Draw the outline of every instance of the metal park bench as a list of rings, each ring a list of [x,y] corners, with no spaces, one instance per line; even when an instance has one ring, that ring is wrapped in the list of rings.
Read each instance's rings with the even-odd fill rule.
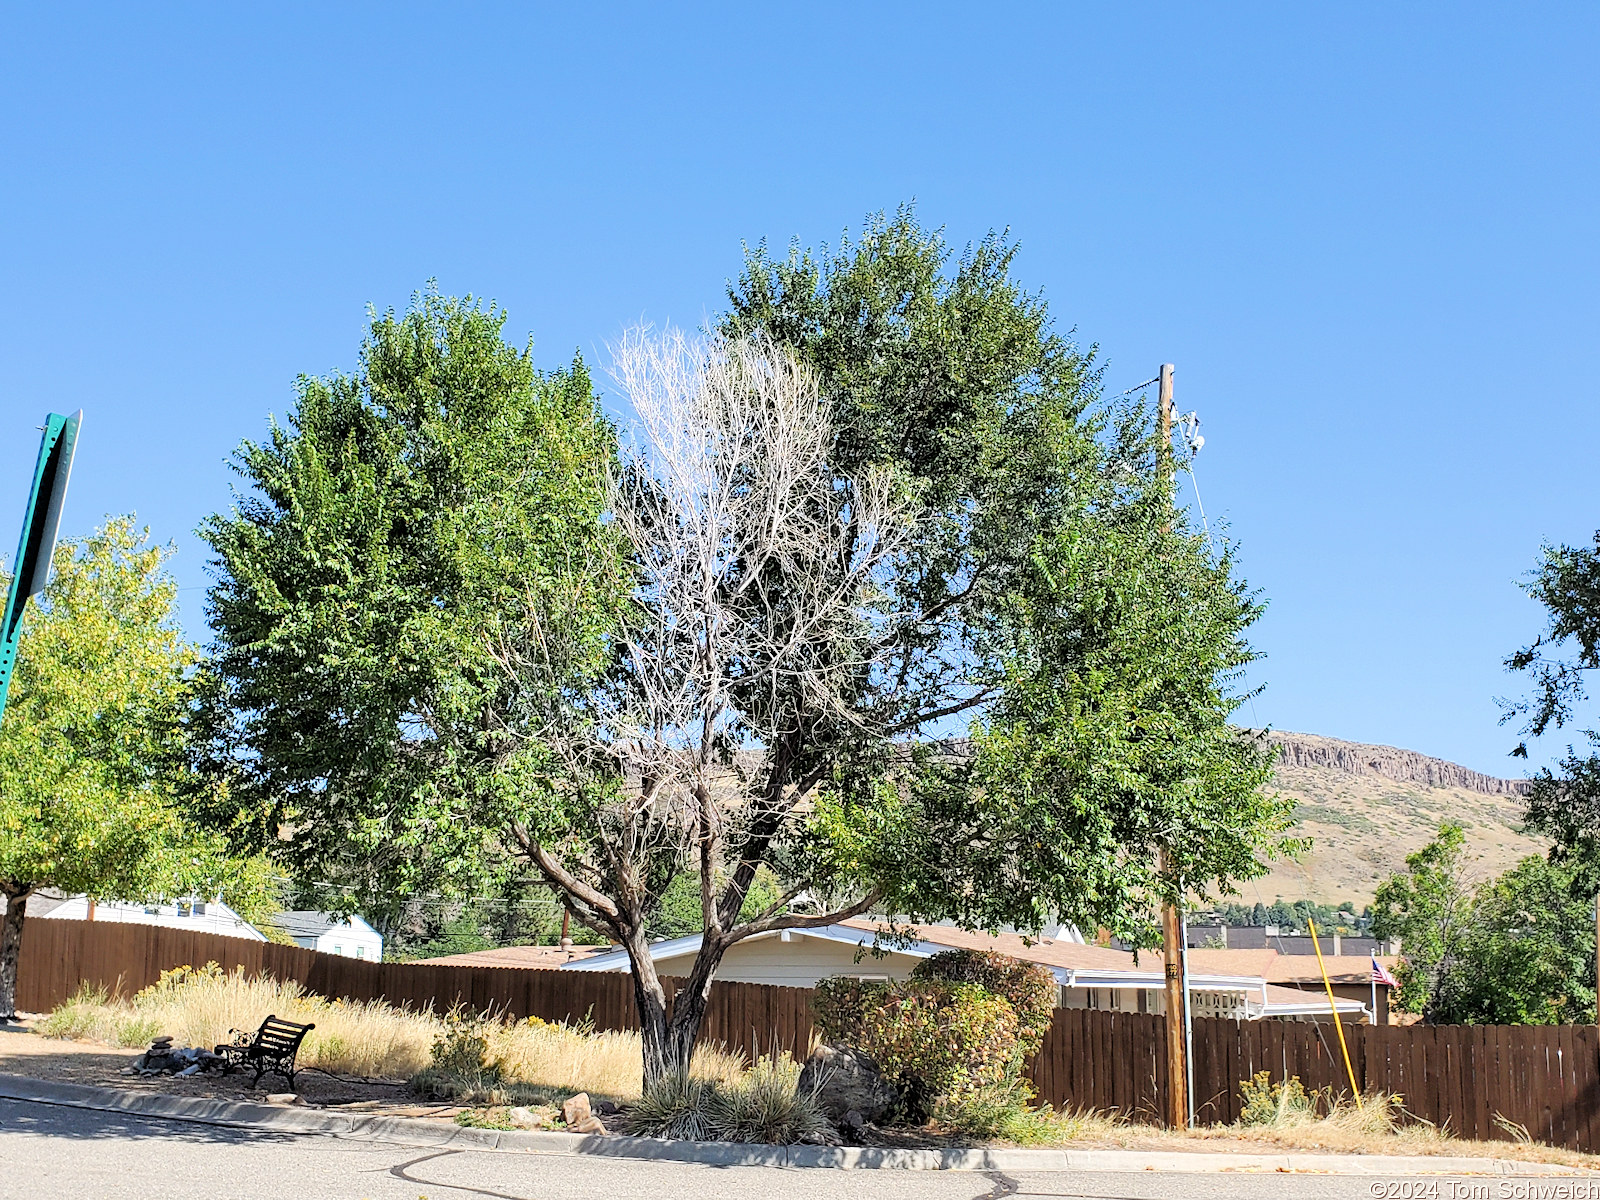
[[[255,1067],[254,1085],[269,1071],[285,1078],[292,1090],[294,1084],[296,1055],[306,1034],[314,1028],[314,1024],[298,1024],[269,1015],[253,1036],[246,1031],[230,1030],[234,1037],[231,1043],[216,1046],[215,1053],[227,1059],[232,1067],[240,1068]]]

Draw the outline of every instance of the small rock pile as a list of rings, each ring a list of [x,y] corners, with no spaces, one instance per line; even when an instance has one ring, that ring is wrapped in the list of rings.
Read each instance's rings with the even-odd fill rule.
[[[149,1049],[121,1072],[125,1075],[138,1076],[173,1075],[179,1077],[189,1077],[205,1072],[225,1072],[229,1065],[226,1059],[206,1049],[195,1047],[173,1048],[171,1035],[154,1038]]]

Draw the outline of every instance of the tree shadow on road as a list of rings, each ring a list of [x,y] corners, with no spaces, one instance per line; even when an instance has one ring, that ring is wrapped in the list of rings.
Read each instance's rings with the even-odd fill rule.
[[[0,1135],[19,1133],[86,1141],[115,1140],[158,1140],[202,1144],[256,1144],[293,1141],[303,1135],[243,1129],[183,1120],[166,1119],[31,1101],[0,1099]]]

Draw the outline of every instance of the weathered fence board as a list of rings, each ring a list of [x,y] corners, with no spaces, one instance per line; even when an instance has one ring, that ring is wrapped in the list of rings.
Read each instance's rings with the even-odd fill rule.
[[[18,1008],[34,1012],[48,1011],[87,984],[128,995],[157,981],[163,969],[214,962],[226,969],[296,981],[318,995],[355,1000],[376,1000],[443,1013],[457,1006],[522,1018],[535,1016],[554,1021],[590,1019],[600,1030],[637,1029],[631,976],[614,973],[372,962],[228,936],[122,923],[34,919],[25,925],[18,977]],[[751,1057],[785,1050],[804,1058],[814,1039],[808,989],[720,982],[712,987],[702,1036]],[[666,980],[669,1002],[678,981]]]
[[[1390,1093],[1402,1096],[1405,1112],[1467,1138],[1514,1139],[1518,1125],[1539,1141],[1583,1151],[1600,1152],[1600,1031],[1593,1026],[1523,1027],[1443,1026],[1377,1027],[1346,1025],[1351,1066],[1362,1094]],[[1041,1099],[1063,1107],[1121,1111],[1133,1120],[1158,1121],[1166,1085],[1162,1017],[1079,1009],[1060,1009],[1029,1072]],[[1205,1124],[1237,1121],[1242,1107],[1241,1084],[1264,1069],[1275,1082],[1297,1075],[1307,1090],[1349,1096],[1350,1083],[1333,1027],[1323,1022],[1262,1021],[1243,1023],[1209,1017],[1194,1021],[1194,1077],[1197,1121]],[[1128,1071],[1140,1083],[1130,1089]]]

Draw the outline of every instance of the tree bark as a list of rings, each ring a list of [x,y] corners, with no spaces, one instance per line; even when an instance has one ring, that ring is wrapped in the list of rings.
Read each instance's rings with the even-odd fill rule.
[[[18,965],[27,900],[32,890],[32,884],[0,882],[0,892],[5,895],[7,903],[5,912],[0,920],[0,1022],[17,1020],[15,1001]]]
[[[630,935],[625,942],[631,964],[634,996],[640,1024],[643,1054],[643,1080],[646,1087],[676,1074],[665,992],[655,968],[641,922]]]
[[[689,977],[675,995],[668,1033],[668,1049],[672,1071],[687,1077],[691,1065],[693,1053],[709,1000],[709,994],[716,971],[729,945],[719,937],[714,937],[708,932],[703,938]]]

